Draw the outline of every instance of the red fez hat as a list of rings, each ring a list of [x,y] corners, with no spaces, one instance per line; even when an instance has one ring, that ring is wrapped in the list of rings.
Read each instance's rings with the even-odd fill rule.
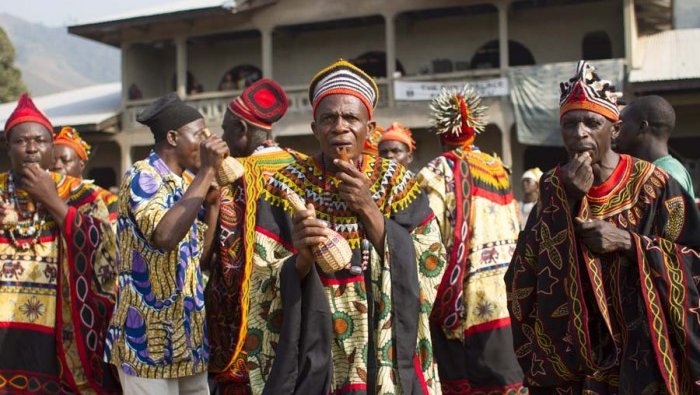
[[[29,96],[24,92],[19,99],[17,106],[6,122],[4,129],[4,133],[6,137],[10,129],[20,124],[28,122],[33,122],[38,123],[47,128],[49,132],[53,135],[53,127],[50,122],[42,112],[38,110]]]
[[[275,81],[268,79],[261,79],[247,87],[240,96],[230,102],[228,109],[245,121],[255,126],[268,130],[272,129],[272,124],[280,119],[286,112],[288,108],[288,101],[287,96],[283,88]]]

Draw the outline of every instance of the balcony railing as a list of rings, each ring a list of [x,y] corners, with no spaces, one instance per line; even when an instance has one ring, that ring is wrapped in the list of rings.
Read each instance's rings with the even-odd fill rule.
[[[215,124],[221,122],[230,101],[239,95],[242,91],[225,91],[223,92],[208,92],[187,96],[185,101],[197,109],[209,124]],[[470,79],[475,79],[495,76],[499,73],[497,69],[477,70],[450,73],[402,77],[402,80],[413,81],[456,81]],[[295,113],[312,112],[308,97],[308,86],[304,85],[284,86],[289,102],[288,113]],[[144,127],[136,121],[136,116],[156,99],[142,99],[127,102],[123,113],[122,124],[122,130],[129,130]],[[380,91],[378,105],[379,109],[389,107],[389,95],[390,83],[388,79],[381,78],[376,80]]]

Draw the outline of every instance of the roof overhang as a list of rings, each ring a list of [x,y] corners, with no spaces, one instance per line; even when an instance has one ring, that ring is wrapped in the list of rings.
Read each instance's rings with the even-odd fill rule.
[[[145,29],[150,26],[158,24],[185,22],[208,17],[224,17],[249,11],[276,3],[277,0],[185,0],[162,6],[133,11],[125,14],[111,16],[103,19],[89,21],[68,27],[68,32],[83,37],[114,46],[119,47],[121,42],[120,32],[126,29]]]

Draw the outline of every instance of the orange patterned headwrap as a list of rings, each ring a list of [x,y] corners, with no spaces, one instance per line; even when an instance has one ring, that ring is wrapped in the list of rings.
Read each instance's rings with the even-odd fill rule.
[[[409,152],[413,152],[416,148],[416,144],[412,137],[412,133],[410,129],[404,127],[398,122],[394,122],[384,133],[381,138],[380,143],[384,141],[396,141],[400,142],[404,144],[409,148]]]
[[[81,138],[76,129],[66,126],[61,129],[56,135],[54,139],[54,145],[64,145],[73,149],[78,155],[81,160],[87,160],[88,157],[91,151],[91,146]]]

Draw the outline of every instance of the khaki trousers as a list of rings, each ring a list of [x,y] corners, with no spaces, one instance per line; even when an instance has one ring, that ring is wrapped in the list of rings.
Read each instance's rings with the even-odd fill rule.
[[[119,376],[124,395],[208,395],[209,391],[207,379],[207,372],[200,373],[192,376],[188,376],[175,379],[159,379],[143,378],[126,374],[118,367]]]

